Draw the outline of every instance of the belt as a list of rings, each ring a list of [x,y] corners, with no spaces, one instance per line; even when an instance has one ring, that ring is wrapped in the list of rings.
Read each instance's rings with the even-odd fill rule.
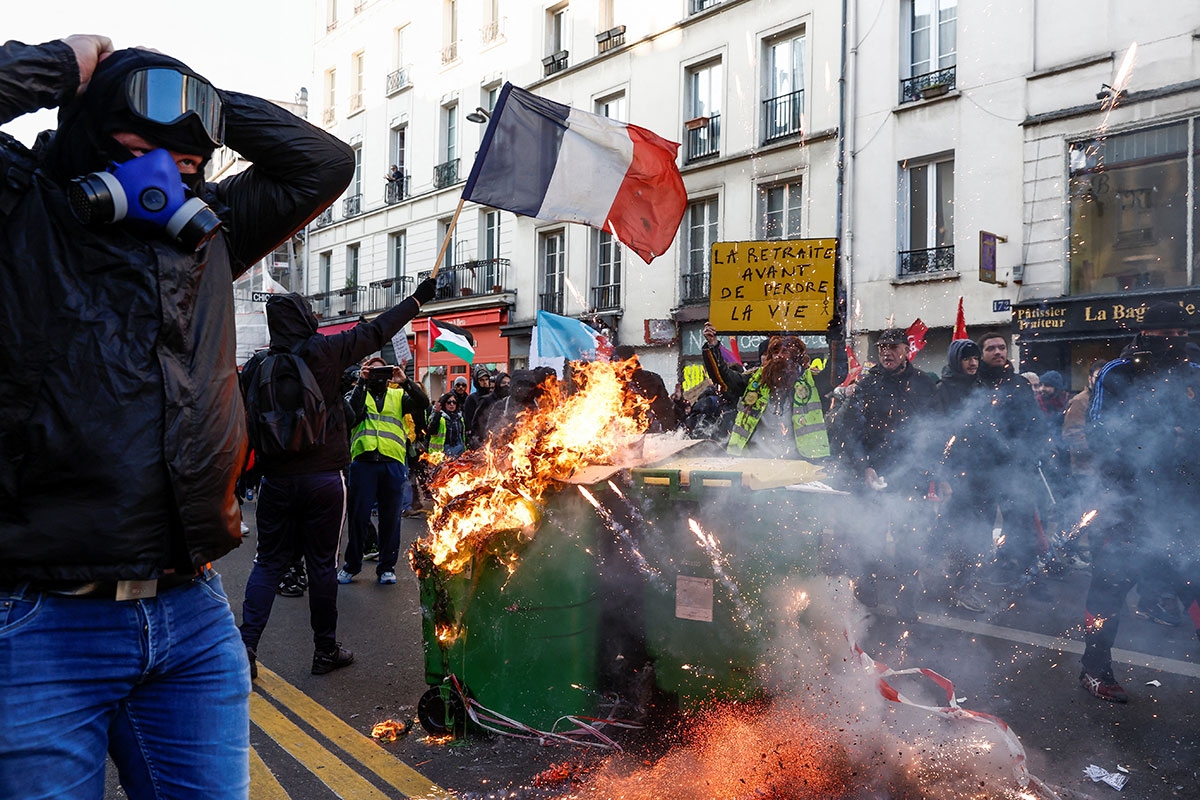
[[[360,462],[383,463],[391,462],[402,463],[398,460],[381,454],[377,451],[365,451],[357,456],[355,460]]]
[[[33,581],[27,584],[27,591],[81,599],[134,600],[151,598],[157,595],[189,584],[198,577],[207,577],[212,568],[207,566],[201,572],[193,574],[167,574],[156,579],[142,580],[108,580],[85,582],[43,581]]]

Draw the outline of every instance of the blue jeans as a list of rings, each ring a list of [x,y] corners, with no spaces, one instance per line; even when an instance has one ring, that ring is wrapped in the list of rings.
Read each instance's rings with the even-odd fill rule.
[[[377,504],[379,515],[379,557],[376,569],[377,574],[394,571],[399,553],[401,513],[411,503],[412,489],[408,482],[408,471],[405,464],[392,460],[378,462],[355,460],[349,468],[349,540],[345,555],[345,570],[353,575],[361,571],[365,533],[373,507]]]
[[[203,577],[149,599],[124,601],[63,597],[23,587],[0,589],[0,797],[8,799],[77,798],[100,800],[105,794],[105,752],[111,754],[128,797],[134,800],[165,798],[248,798],[249,788],[249,667],[219,575],[211,570]]]
[[[336,644],[337,610],[337,554],[346,501],[345,483],[340,471],[290,476],[265,477],[262,482],[257,509],[257,548],[253,567],[247,583],[242,612],[241,636],[246,645],[257,648],[269,618],[280,580],[299,552],[303,554],[309,580],[308,593],[313,640],[316,649],[329,650]]]

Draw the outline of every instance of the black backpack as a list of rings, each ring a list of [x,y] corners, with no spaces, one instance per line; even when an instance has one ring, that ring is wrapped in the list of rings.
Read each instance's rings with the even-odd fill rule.
[[[273,347],[259,363],[256,371],[249,376],[245,397],[248,427],[251,444],[258,454],[266,456],[304,452],[324,443],[327,413],[323,392],[311,371],[298,353],[304,342],[289,350]]]

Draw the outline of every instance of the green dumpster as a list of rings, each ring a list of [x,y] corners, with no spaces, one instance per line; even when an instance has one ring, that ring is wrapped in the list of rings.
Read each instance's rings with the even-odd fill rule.
[[[765,481],[748,480],[747,471],[769,468],[752,459],[717,459],[694,469],[685,463],[631,471],[636,495],[640,501],[645,522],[638,531],[642,546],[664,576],[658,588],[646,586],[644,612],[646,649],[653,661],[657,688],[677,697],[681,707],[688,710],[711,700],[747,699],[762,694],[767,668],[764,651],[776,622],[769,615],[772,592],[788,580],[816,575],[819,539],[841,494],[786,488],[796,475],[814,479],[812,466],[788,468],[777,462],[765,462],[778,473]]]
[[[594,512],[573,489],[565,489],[548,498],[539,527],[531,540],[514,533],[498,534],[485,553],[475,553],[467,570],[453,575],[434,565],[428,554],[415,547],[412,561],[420,582],[426,681],[432,687],[421,700],[417,716],[430,733],[463,733],[468,724],[457,690],[447,680],[453,675],[461,689],[482,706],[539,730],[548,730],[564,715],[594,714],[599,603],[592,554],[596,525]]]

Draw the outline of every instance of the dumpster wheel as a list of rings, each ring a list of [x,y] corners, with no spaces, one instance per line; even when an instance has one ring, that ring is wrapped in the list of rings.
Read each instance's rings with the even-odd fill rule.
[[[452,735],[459,736],[465,734],[466,720],[466,710],[464,702],[455,689],[448,682],[430,688],[419,699],[417,707],[417,717],[423,728],[429,733],[436,736]]]

